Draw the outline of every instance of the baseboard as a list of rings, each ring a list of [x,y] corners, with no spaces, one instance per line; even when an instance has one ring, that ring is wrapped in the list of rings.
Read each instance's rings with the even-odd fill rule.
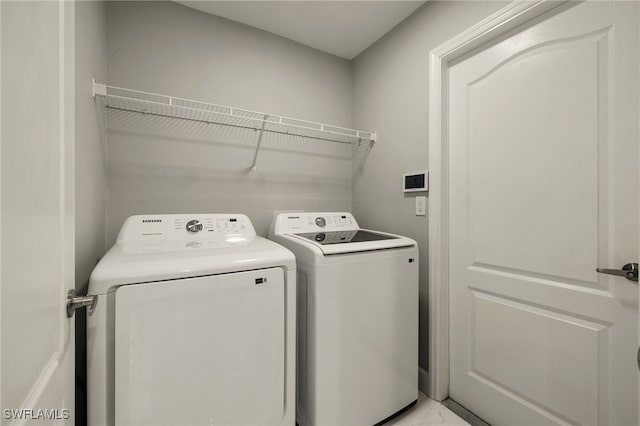
[[[420,391],[421,391],[428,396],[430,395],[430,387],[429,372],[423,368],[419,366],[419,373],[418,380],[419,378],[418,386]]]

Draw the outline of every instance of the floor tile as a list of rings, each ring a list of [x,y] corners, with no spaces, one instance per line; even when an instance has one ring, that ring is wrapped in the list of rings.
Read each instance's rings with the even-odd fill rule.
[[[401,415],[384,425],[403,426],[449,425],[462,426],[468,426],[469,424],[450,410],[441,404],[427,397],[424,393],[420,392],[417,404],[411,409]]]

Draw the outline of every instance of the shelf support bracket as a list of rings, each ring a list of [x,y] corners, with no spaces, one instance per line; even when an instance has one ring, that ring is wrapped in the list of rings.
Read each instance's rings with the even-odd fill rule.
[[[256,150],[254,156],[253,163],[250,169],[251,172],[256,172],[257,170],[256,163],[257,165],[257,160],[263,136],[266,123],[269,116],[268,114],[264,114],[263,120],[258,139]]]
[[[95,79],[92,79],[92,97],[95,99],[96,96],[107,96],[107,88],[106,84],[103,84],[97,83]]]

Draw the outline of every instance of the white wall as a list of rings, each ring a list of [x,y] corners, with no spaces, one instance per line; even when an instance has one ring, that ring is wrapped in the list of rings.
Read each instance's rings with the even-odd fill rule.
[[[428,360],[428,217],[415,217],[415,196],[424,194],[404,195],[401,189],[402,173],[428,169],[428,107],[429,51],[502,7],[505,3],[490,1],[429,1],[408,18],[354,60],[353,69],[353,126],[358,128],[377,130],[379,142],[368,152],[357,152],[353,160],[353,211],[362,226],[406,235],[416,240],[420,248],[420,366],[427,371]],[[424,375],[420,383],[424,389]]]
[[[250,216],[259,234],[265,235],[274,210],[291,209],[322,210],[351,210],[351,152],[348,146],[284,136],[265,135],[256,174],[249,173],[257,138],[257,132],[108,110],[107,140],[107,244],[112,243],[125,217],[134,214],[208,212],[244,212]],[[160,93],[338,125],[351,127],[351,63],[272,34],[168,2],[109,2],[107,23],[108,81],[110,85]]]

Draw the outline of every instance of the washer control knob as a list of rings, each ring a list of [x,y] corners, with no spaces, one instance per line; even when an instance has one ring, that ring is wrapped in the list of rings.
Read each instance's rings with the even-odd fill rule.
[[[191,233],[196,233],[202,230],[204,228],[203,227],[202,223],[198,220],[191,220],[187,222],[186,227],[187,231]]]
[[[326,221],[324,217],[316,217],[315,220],[315,224],[318,226],[323,227],[326,225]]]

